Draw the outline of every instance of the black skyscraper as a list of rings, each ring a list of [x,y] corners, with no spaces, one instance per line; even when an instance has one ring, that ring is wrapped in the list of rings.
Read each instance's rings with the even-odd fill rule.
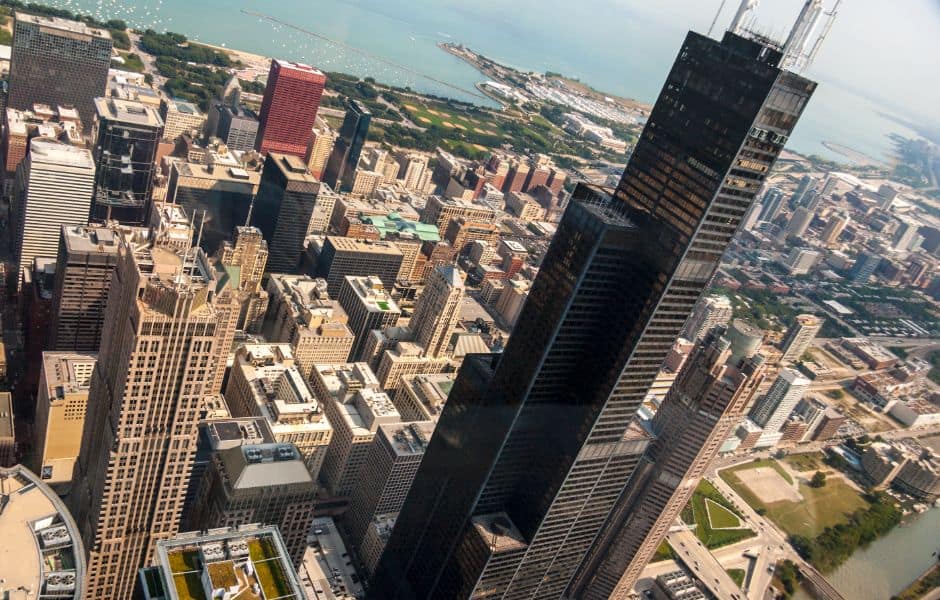
[[[97,166],[95,194],[91,217],[92,221],[116,220],[129,225],[143,225],[149,220],[150,203],[156,166],[155,161],[160,140],[163,134],[163,121],[155,108],[141,103],[111,98],[96,98],[94,102],[97,113],[94,154]]]
[[[549,599],[562,597],[650,440],[633,419],[669,349],[718,266],[721,257],[792,130],[816,84],[777,68],[782,53],[766,44],[728,33],[722,42],[689,33],[615,193],[581,185],[564,215],[503,356],[465,362],[370,586],[369,598],[396,600],[447,598]]]
[[[336,190],[347,191],[351,188],[354,176],[368,132],[372,116],[367,107],[355,100],[349,100],[345,117],[323,175],[323,181]]]
[[[251,225],[258,228],[268,243],[269,253],[267,268],[270,272],[283,273],[296,273],[299,264],[310,222],[322,184],[310,174],[302,160],[294,156],[275,153],[269,153],[264,164],[261,181],[251,214]]]

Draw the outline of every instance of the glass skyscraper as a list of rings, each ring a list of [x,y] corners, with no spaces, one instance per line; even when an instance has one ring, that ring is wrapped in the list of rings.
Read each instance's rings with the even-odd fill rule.
[[[348,192],[351,188],[355,173],[367,136],[372,117],[371,113],[366,106],[355,100],[349,100],[347,107],[347,111],[337,139],[324,171],[322,180],[335,190]]]
[[[770,42],[727,33],[721,42],[691,32],[686,38],[616,191],[580,184],[560,224],[504,353],[467,360],[456,382],[368,591],[370,599],[455,598],[545,599],[563,597],[652,438],[635,423],[635,414],[676,337],[717,268],[721,257],[795,125],[816,84],[778,67],[782,52]]]

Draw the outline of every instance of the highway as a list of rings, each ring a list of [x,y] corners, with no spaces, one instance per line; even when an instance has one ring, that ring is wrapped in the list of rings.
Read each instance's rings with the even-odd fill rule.
[[[701,543],[692,531],[685,529],[678,529],[669,533],[666,538],[679,560],[686,566],[687,570],[695,575],[708,589],[716,598],[744,599],[743,593],[728,575],[722,565]]]

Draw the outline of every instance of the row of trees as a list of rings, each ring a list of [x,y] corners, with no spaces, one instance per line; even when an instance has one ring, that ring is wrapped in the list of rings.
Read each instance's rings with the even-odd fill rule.
[[[902,514],[894,505],[890,497],[880,493],[868,496],[871,505],[867,508],[855,512],[847,522],[826,529],[814,539],[798,535],[791,536],[790,541],[796,551],[806,560],[810,562],[822,572],[830,572],[850,557],[857,548],[866,546],[878,538],[886,534],[901,522]]]
[[[239,65],[227,54],[204,46],[189,44],[186,36],[174,32],[158,33],[152,29],[148,29],[141,34],[140,45],[146,52],[156,57],[170,57],[185,62],[210,65],[226,68]]]
[[[23,10],[30,13],[46,16],[61,18],[83,22],[91,26],[109,30],[115,47],[119,49],[127,50],[131,48],[130,40],[126,32],[127,26],[125,21],[118,19],[112,19],[105,21],[100,21],[89,15],[78,14],[66,9],[54,7],[36,3],[24,3],[17,0],[0,0],[0,5],[12,10]]]

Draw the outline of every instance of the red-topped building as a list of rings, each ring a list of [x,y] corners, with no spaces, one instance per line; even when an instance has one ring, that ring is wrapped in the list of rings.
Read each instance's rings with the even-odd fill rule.
[[[306,152],[309,139],[315,122],[326,80],[325,74],[310,66],[276,59],[272,62],[260,113],[260,121],[256,146],[261,153],[275,152],[303,157]]]

